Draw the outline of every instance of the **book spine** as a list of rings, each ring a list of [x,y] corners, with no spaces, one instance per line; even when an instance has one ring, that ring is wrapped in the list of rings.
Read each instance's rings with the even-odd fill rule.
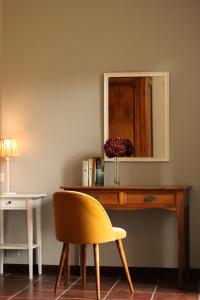
[[[93,180],[93,158],[89,158],[88,161],[88,185],[91,186],[92,186]]]
[[[97,158],[95,157],[93,158],[93,162],[92,177],[92,185],[95,186],[96,180],[96,162]]]
[[[104,160],[101,158],[97,158],[96,161],[96,180],[95,185],[98,186],[103,186],[104,184]]]
[[[89,184],[89,176],[88,178],[89,171],[88,160],[83,160],[82,165],[82,185],[84,186],[88,186]]]

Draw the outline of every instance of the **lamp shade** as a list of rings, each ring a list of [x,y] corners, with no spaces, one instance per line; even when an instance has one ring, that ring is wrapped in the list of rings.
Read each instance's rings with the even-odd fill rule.
[[[0,138],[0,156],[3,157],[10,157],[17,156],[19,155],[18,150],[18,148],[16,140],[12,138]]]

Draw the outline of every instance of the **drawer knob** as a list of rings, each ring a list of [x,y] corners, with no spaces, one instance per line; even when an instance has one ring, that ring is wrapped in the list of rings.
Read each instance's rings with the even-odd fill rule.
[[[144,196],[144,202],[146,202],[150,203],[155,201],[156,200],[156,196],[152,195],[146,195],[148,196]]]
[[[8,204],[11,204],[13,202],[9,201],[8,200]]]

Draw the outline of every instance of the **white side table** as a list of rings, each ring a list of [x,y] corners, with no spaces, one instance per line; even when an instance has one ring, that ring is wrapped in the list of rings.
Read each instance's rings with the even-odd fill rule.
[[[41,236],[41,199],[47,196],[44,194],[17,194],[9,195],[3,194],[5,195],[0,195],[0,274],[3,274],[3,260],[4,250],[8,249],[17,250],[28,250],[29,266],[29,279],[33,279],[33,249],[36,248],[37,252],[38,273],[42,275],[42,259]],[[27,244],[8,244],[4,243],[4,210],[27,210],[27,218],[28,240]],[[36,243],[33,243],[33,211],[34,207],[36,210]]]

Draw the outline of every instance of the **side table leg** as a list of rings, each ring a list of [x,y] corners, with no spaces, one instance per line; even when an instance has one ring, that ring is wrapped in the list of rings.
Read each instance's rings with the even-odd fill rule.
[[[0,244],[3,244],[4,242],[4,211],[2,210],[0,210]],[[0,274],[4,275],[3,274],[3,262],[4,254],[4,250],[2,250],[4,249],[0,250]]]
[[[32,199],[28,199],[27,202],[27,216],[28,234],[28,249],[29,267],[29,279],[32,280],[33,278],[33,218],[32,203]]]
[[[36,213],[36,241],[37,245],[36,252],[37,250],[37,255],[38,271],[39,275],[42,275],[42,254],[41,237],[41,199],[39,199],[37,200]]]

